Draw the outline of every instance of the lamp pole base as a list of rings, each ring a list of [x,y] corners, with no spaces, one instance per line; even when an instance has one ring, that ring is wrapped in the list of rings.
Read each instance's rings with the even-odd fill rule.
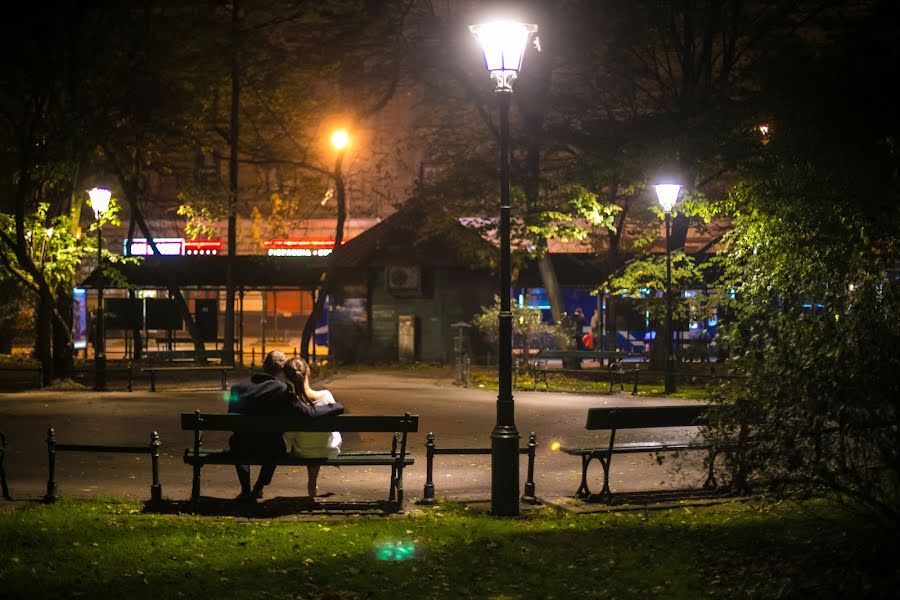
[[[514,425],[503,426],[498,424],[491,433],[492,464],[491,512],[492,516],[506,517],[519,515],[519,440],[520,436]]]

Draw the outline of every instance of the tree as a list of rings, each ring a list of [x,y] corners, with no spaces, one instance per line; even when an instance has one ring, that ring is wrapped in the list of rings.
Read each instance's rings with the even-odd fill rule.
[[[900,259],[897,242],[900,237],[900,161],[894,147],[900,128],[893,105],[882,95],[883,81],[892,76],[897,59],[896,4],[875,1],[851,17],[830,23],[831,38],[769,74],[772,134],[755,159],[743,165],[745,180],[720,207],[734,219],[734,229],[727,237],[720,288],[735,290],[722,336],[729,349],[728,370],[742,378],[725,386],[717,400],[721,421],[713,433],[738,442],[728,453],[736,485],[744,487],[761,481],[779,488],[829,489],[853,500],[854,506],[875,510],[896,526],[900,518],[900,442],[897,425],[900,416],[897,345],[900,341],[900,299],[896,274]]]

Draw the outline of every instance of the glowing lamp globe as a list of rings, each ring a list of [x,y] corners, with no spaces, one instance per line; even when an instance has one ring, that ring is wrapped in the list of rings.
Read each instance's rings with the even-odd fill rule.
[[[102,188],[95,188],[88,190],[88,194],[91,198],[91,206],[94,210],[94,216],[98,218],[109,209],[109,200],[112,196],[112,192],[109,191]]]
[[[670,212],[676,203],[681,186],[677,184],[659,184],[654,186],[659,202],[666,213]]]
[[[470,30],[475,36],[482,48],[486,68],[497,82],[497,90],[511,91],[511,86],[522,66],[523,59],[527,44],[531,35],[537,31],[537,25],[520,23],[513,21],[497,21],[470,26]]]
[[[349,143],[349,133],[345,130],[341,129],[334,132],[331,137],[331,143],[336,149],[341,150],[345,148]]]

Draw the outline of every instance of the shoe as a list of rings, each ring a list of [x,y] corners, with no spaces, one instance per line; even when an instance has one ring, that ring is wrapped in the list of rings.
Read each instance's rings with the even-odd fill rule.
[[[235,501],[242,502],[248,502],[253,501],[252,494],[251,490],[245,490],[235,497]]]
[[[249,495],[251,501],[256,501],[263,498],[264,494],[262,488],[254,488]]]

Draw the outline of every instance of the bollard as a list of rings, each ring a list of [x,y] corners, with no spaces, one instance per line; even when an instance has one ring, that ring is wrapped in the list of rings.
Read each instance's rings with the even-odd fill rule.
[[[45,502],[50,503],[55,502],[57,498],[57,485],[54,479],[55,475],[55,430],[52,427],[48,428],[46,441],[48,448],[48,473],[47,492],[44,498]]]
[[[161,486],[159,482],[159,448],[161,444],[159,439],[159,435],[157,431],[153,431],[150,436],[149,448],[150,448],[152,471],[151,498],[151,502],[160,502],[162,498],[162,493]]]
[[[538,500],[535,496],[534,469],[536,445],[536,437],[534,431],[529,434],[528,449],[528,460],[527,477],[521,502],[531,504],[537,504]]]
[[[433,470],[434,451],[435,447],[433,432],[429,432],[426,437],[426,452],[427,457],[426,464],[426,482],[423,491],[423,497],[418,503],[424,505],[434,505],[436,501],[434,493]]]

